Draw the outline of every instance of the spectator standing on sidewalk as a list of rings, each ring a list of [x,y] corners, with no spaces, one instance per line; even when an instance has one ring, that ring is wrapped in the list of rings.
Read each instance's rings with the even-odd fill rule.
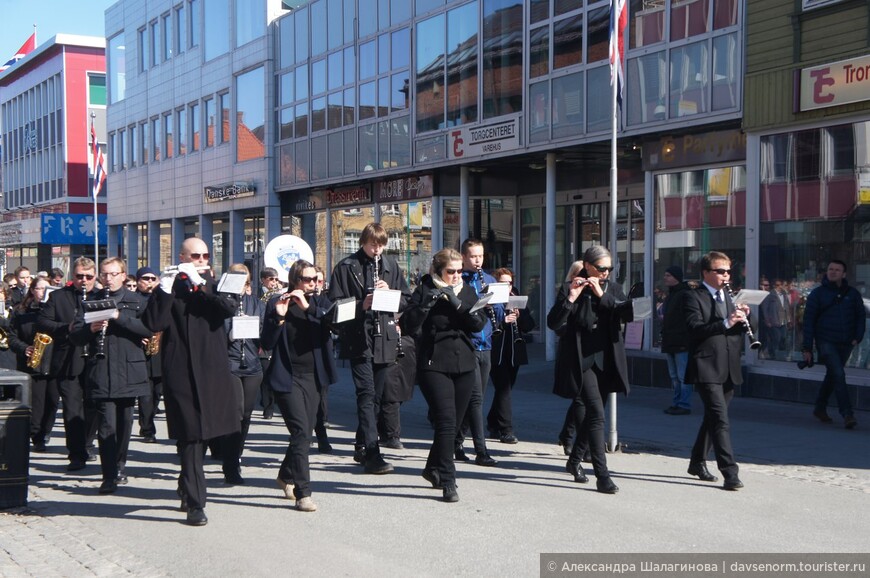
[[[833,259],[828,265],[826,275],[822,278],[821,285],[813,290],[808,297],[804,314],[804,328],[802,353],[805,362],[812,360],[814,342],[818,355],[818,361],[826,366],[826,374],[818,392],[813,415],[824,423],[833,422],[825,410],[832,392],[836,395],[840,413],[844,420],[846,429],[853,429],[857,425],[847,390],[845,367],[853,348],[862,341],[865,330],[865,311],[860,293],[848,284],[845,276],[847,269],[845,262]]]
[[[684,302],[690,286],[684,281],[684,275],[681,267],[675,265],[667,268],[664,273],[663,280],[668,290],[668,294],[663,304],[663,316],[661,350],[666,354],[668,369],[674,391],[672,404],[663,412],[670,415],[686,415],[691,413],[691,404],[692,386],[684,382],[688,358],[689,334],[684,311]]]

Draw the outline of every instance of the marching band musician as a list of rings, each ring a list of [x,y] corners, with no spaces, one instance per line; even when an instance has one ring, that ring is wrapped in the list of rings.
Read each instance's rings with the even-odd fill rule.
[[[181,464],[179,487],[183,511],[187,511],[186,524],[203,527],[208,521],[204,511],[206,500],[206,487],[203,463],[206,440],[239,431],[241,422],[241,392],[227,362],[227,339],[224,320],[235,315],[238,308],[238,301],[235,295],[216,293],[216,284],[209,271],[208,246],[200,238],[190,237],[181,244],[177,273],[167,270],[161,276],[160,289],[153,292],[142,319],[145,327],[154,332],[163,331],[161,346],[163,355],[164,399],[170,438],[177,440]]]
[[[373,222],[364,227],[359,240],[361,249],[338,263],[333,271],[329,287],[329,297],[332,302],[351,297],[357,299],[356,318],[339,325],[340,357],[351,361],[352,376],[356,388],[358,421],[354,457],[355,462],[364,464],[365,472],[371,474],[386,474],[393,471],[393,466],[382,458],[378,442],[377,419],[386,376],[396,358],[398,337],[393,313],[372,311],[373,290],[378,289],[396,289],[402,292],[400,311],[404,308],[411,293],[396,261],[383,252],[389,238],[382,224]]]
[[[87,442],[92,438],[96,423],[96,412],[90,403],[86,403],[81,375],[85,365],[84,356],[86,352],[70,341],[69,336],[81,307],[82,299],[95,299],[94,286],[97,269],[94,261],[86,257],[80,257],[73,262],[72,282],[61,289],[53,291],[40,312],[37,324],[37,331],[51,336],[53,340],[53,349],[50,367],[50,376],[57,381],[61,399],[69,463],[66,469],[71,472],[85,468],[88,460]]]
[[[84,370],[85,396],[95,404],[98,418],[98,434],[102,483],[99,489],[100,494],[113,494],[119,486],[127,484],[127,475],[124,471],[132,428],[134,406],[138,397],[147,393],[149,389],[145,355],[141,340],[152,336],[140,320],[147,301],[142,296],[126,288],[126,263],[118,257],[109,257],[100,263],[100,276],[105,292],[104,298],[116,302],[113,319],[88,323],[79,315],[69,339],[78,346],[88,344],[90,353]]]
[[[13,310],[8,332],[9,350],[17,354],[17,370],[30,374],[31,380],[31,410],[30,433],[33,451],[41,453],[46,451],[46,444],[54,425],[59,402],[59,394],[56,381],[52,380],[38,368],[30,368],[27,363],[33,354],[36,332],[36,326],[46,289],[50,285],[47,280],[35,278],[31,281],[30,288],[23,300]]]
[[[328,400],[329,384],[323,384],[322,387],[314,431],[316,436],[318,453],[331,453],[333,449],[329,441],[327,429],[328,425]],[[315,289],[315,294],[319,295],[324,293],[325,277],[324,269],[318,265],[314,265],[317,279]],[[334,351],[332,339],[327,342],[328,353],[332,356]]]
[[[310,483],[309,452],[311,431],[314,427],[321,393],[326,385],[336,382],[336,371],[329,344],[331,340],[330,330],[326,315],[331,314],[332,302],[324,295],[315,294],[316,273],[313,265],[305,260],[297,260],[289,270],[290,292],[271,299],[267,307],[261,340],[264,347],[274,352],[267,379],[290,435],[290,441],[276,481],[287,498],[296,500],[296,509],[313,513],[317,508],[311,497]]]
[[[433,442],[422,476],[436,488],[442,489],[444,502],[455,502],[459,500],[455,482],[455,465],[453,459],[454,439],[458,429],[457,422],[466,412],[472,390],[477,380],[478,363],[472,341],[472,334],[479,331],[489,322],[482,310],[470,313],[477,300],[477,292],[462,281],[462,256],[454,249],[443,249],[433,256],[430,274],[422,278],[401,318],[403,332],[410,334],[420,333],[417,356],[417,375],[422,393],[427,401],[435,430]]]
[[[144,443],[156,443],[156,427],[154,421],[162,394],[162,365],[161,354],[159,350],[159,335],[154,335],[151,339],[142,341],[145,349],[150,393],[139,397],[138,404],[139,433]],[[147,301],[151,294],[158,286],[158,276],[155,270],[146,266],[138,269],[136,273],[136,290]],[[156,346],[151,345],[153,339]]]
[[[260,283],[262,294],[260,298],[261,302],[265,305],[269,300],[281,290],[281,283],[276,269],[272,267],[264,267],[260,273]],[[271,395],[271,391],[265,381],[261,381],[260,393],[261,403],[263,410],[263,419],[271,419],[274,417],[274,400]],[[271,356],[271,352],[261,348],[259,352],[260,363],[264,374],[267,372],[269,363]]]

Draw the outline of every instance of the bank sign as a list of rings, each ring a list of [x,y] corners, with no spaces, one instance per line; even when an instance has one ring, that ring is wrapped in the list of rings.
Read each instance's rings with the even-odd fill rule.
[[[507,151],[519,148],[520,144],[519,137],[519,117],[509,120],[484,126],[462,127],[451,131],[448,136],[448,145],[449,158],[456,159],[475,157]]]
[[[800,88],[799,111],[805,111],[863,101],[870,100],[870,55],[807,68],[800,70]]]

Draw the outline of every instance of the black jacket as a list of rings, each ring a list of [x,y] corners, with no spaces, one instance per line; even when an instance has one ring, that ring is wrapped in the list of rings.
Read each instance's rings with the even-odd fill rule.
[[[686,323],[684,308],[685,299],[691,289],[686,282],[681,282],[669,288],[669,293],[663,305],[663,320],[661,332],[662,339],[661,344],[661,352],[666,353],[676,353],[688,351],[689,342],[689,332]]]
[[[746,330],[745,324],[739,322],[727,329],[723,323],[724,318],[717,313],[715,300],[704,284],[687,294],[684,309],[686,320],[690,333],[689,357],[684,382],[689,384],[708,383],[725,383],[729,376],[733,384],[738,385],[743,383],[740,356]],[[734,306],[726,290],[725,297],[727,315],[734,311]]]
[[[503,306],[496,313],[502,332],[493,334],[492,339],[493,344],[491,361],[493,366],[516,367],[528,364],[528,358],[525,340],[522,338],[522,334],[534,329],[535,323],[527,308],[520,311],[516,323],[506,323],[504,319],[506,311]],[[514,289],[510,293],[515,294]]]
[[[263,370],[259,355],[260,339],[231,339],[228,343],[228,354],[231,370],[234,375],[241,377],[261,374]],[[243,315],[259,318],[259,328],[262,333],[265,308],[264,304],[254,296],[245,294],[241,296],[241,307]],[[225,320],[225,326],[228,336],[232,326],[232,318]],[[245,368],[241,368],[242,354],[244,350]]]
[[[430,275],[425,275],[415,290],[401,318],[401,326],[404,334],[414,335],[419,331],[417,342],[417,371],[433,371],[452,374],[473,371],[479,366],[472,340],[472,334],[480,331],[489,321],[482,308],[474,313],[468,313],[478,300],[475,290],[464,283],[458,295],[461,305],[458,309],[448,301],[437,297],[440,291],[435,285]]]
[[[41,309],[37,324],[37,331],[48,334],[53,338],[53,351],[51,363],[51,376],[60,379],[68,379],[76,377],[82,373],[85,363],[81,355],[81,348],[69,341],[69,334],[70,326],[81,313],[82,292],[76,290],[72,284],[50,293],[48,300]],[[88,301],[96,298],[97,292],[92,291],[87,296]]]
[[[150,393],[145,354],[142,344],[142,339],[151,337],[152,333],[144,327],[141,318],[147,302],[141,295],[121,287],[118,291],[105,297],[115,301],[119,312],[119,318],[110,320],[103,340],[100,333],[92,332],[90,325],[84,322],[83,315],[78,318],[69,339],[74,343],[80,345],[88,344],[90,353],[85,365],[85,391],[88,399],[114,399],[133,398]],[[97,357],[97,351],[103,351],[104,357]],[[101,338],[103,342],[102,348],[98,345]]]
[[[36,331],[36,327],[42,305],[34,301],[27,310],[21,310],[19,306],[14,309],[10,319],[5,320],[9,336],[10,351],[14,352],[16,360],[15,365],[11,368],[33,375],[39,374],[27,366],[26,348],[34,344]]]
[[[368,258],[361,247],[357,252],[339,262],[334,269],[331,277],[329,289],[329,299],[333,302],[343,298],[354,297],[357,301],[356,318],[337,326],[340,340],[340,358],[347,359],[370,356],[376,364],[391,363],[396,360],[396,344],[398,333],[395,328],[395,317],[394,313],[363,311],[362,303],[372,286],[371,268],[372,260]],[[398,265],[392,257],[384,254],[380,258],[379,278],[387,283],[390,288],[402,291],[402,297],[399,312],[403,311],[410,295],[410,290]],[[376,315],[379,320],[382,338],[373,339],[373,320]]]

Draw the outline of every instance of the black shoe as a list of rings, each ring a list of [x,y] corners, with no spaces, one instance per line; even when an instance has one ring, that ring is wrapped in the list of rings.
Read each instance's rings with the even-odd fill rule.
[[[143,436],[143,443],[152,444],[157,442],[156,437],[153,435],[146,435],[148,436]]]
[[[592,462],[591,451],[587,449],[585,453],[583,455],[581,459],[582,462],[590,463]]]
[[[445,485],[443,488],[443,501],[448,502],[458,502],[459,498],[457,490],[455,485],[451,484],[452,485]]]
[[[687,415],[691,414],[691,410],[686,408],[682,408],[677,406],[673,406],[664,410],[664,414],[675,415]]]
[[[48,450],[44,441],[36,441],[35,439],[32,443],[32,447],[31,450],[36,453],[44,453]]]
[[[563,449],[563,453],[567,456],[571,454],[572,449],[572,445],[570,441],[560,439],[558,443],[562,448]]]
[[[424,479],[431,483],[433,488],[437,489],[441,488],[440,476],[437,471],[428,469],[424,469],[421,474]]]
[[[360,464],[364,464],[366,460],[366,450],[363,446],[362,448],[355,448],[353,456],[353,461]]]
[[[462,448],[457,448],[454,453],[454,461],[470,462],[470,458],[467,455]]]
[[[267,410],[263,412],[263,419],[270,420],[274,417],[274,411],[272,410]]]
[[[202,508],[196,508],[190,509],[187,513],[186,522],[184,522],[188,525],[195,526],[203,526],[207,524],[208,520]]]
[[[506,444],[517,444],[519,440],[513,433],[505,433],[500,436],[499,439],[500,442]]]
[[[317,440],[317,449],[319,453],[327,454],[331,454],[333,452],[333,448],[327,439]]]
[[[497,466],[498,462],[491,457],[488,453],[484,452],[477,454],[475,459],[475,463],[480,466],[491,467]]]
[[[857,422],[854,416],[852,415],[848,415],[844,417],[845,429],[853,429],[857,426]]]
[[[735,477],[734,478],[726,479],[723,484],[723,489],[730,491],[736,491],[744,487],[744,485],[739,478]]]
[[[105,495],[106,494],[111,494],[116,492],[118,488],[118,485],[115,479],[109,480],[104,480],[101,485],[99,489],[99,494]]]
[[[615,484],[609,476],[605,476],[597,479],[596,484],[596,488],[598,492],[608,494],[616,494],[619,490],[618,486]]]
[[[119,471],[115,477],[115,481],[117,485],[127,485],[128,483],[128,477],[125,473],[124,471]]]
[[[364,469],[365,473],[379,475],[391,473],[394,469],[392,465],[385,461],[379,453],[366,458]]]
[[[575,482],[584,484],[589,482],[589,480],[581,464],[579,463],[573,463],[569,460],[566,464],[566,471],[571,474],[572,474]]]
[[[71,460],[66,469],[68,472],[72,472],[81,470],[86,467],[86,462],[81,460]]]
[[[383,447],[396,450],[402,450],[405,448],[399,438],[390,438],[381,444],[382,448]]]
[[[691,475],[696,476],[702,481],[710,482],[714,482],[718,481],[718,477],[710,473],[705,462],[698,462],[694,463],[690,463],[687,473]]]
[[[241,475],[239,471],[233,471],[235,472],[228,473],[224,475],[224,482],[229,485],[243,485],[246,483],[244,479]]]

